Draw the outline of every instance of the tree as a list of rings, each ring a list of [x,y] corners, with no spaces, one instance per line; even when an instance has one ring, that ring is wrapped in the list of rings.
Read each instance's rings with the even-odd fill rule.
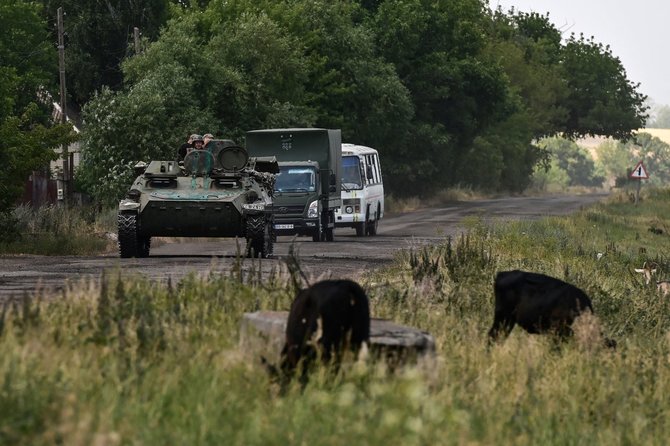
[[[644,96],[637,92],[637,86],[628,81],[622,66],[607,48],[592,41],[572,37],[562,46],[560,32],[550,21],[549,16],[512,10],[505,14],[498,9],[491,14],[490,39],[487,51],[491,59],[499,61],[510,81],[510,102],[517,105],[503,121],[482,135],[483,140],[491,139],[498,145],[505,147],[506,155],[502,157],[503,168],[500,172],[499,187],[512,190],[522,190],[530,179],[533,164],[549,162],[548,153],[535,145],[535,141],[547,136],[566,136],[570,138],[592,134],[619,137],[628,136],[644,122],[646,108]],[[581,166],[589,170],[587,159],[575,151],[572,167]],[[570,181],[599,183],[597,176],[588,179],[578,176]]]
[[[44,6],[44,18],[52,23],[60,6],[65,12],[64,27],[67,34],[66,65],[68,93],[72,100],[68,103],[75,109],[79,109],[98,91],[105,85],[116,91],[123,87],[123,79],[120,65],[124,58],[133,53],[133,29],[138,26],[144,39],[152,40],[157,37],[161,26],[167,21],[169,12],[169,0],[145,0],[140,2],[116,0],[39,0]],[[52,41],[57,41],[54,26]]]
[[[618,182],[628,181],[628,176],[631,170],[639,161],[643,162],[649,175],[648,183],[655,186],[664,187],[670,180],[670,146],[658,138],[644,132],[636,133],[634,138],[624,142],[616,141],[608,141],[597,147],[598,163],[610,178],[616,178]]]
[[[401,80],[410,93],[415,115],[408,133],[390,153],[387,169],[391,172],[391,187],[402,193],[426,193],[468,180],[467,163],[473,159],[467,156],[476,138],[501,119],[509,110],[508,84],[503,72],[497,64],[490,62],[484,52],[487,21],[482,4],[476,0],[462,0],[447,2],[435,2],[424,0],[412,0],[404,2],[382,2],[378,7],[372,21],[376,36],[378,50],[385,59],[393,64]]]
[[[47,38],[46,24],[40,17],[38,8],[34,3],[17,0],[0,0],[0,26],[4,30],[0,35],[0,58],[3,62],[0,72],[0,165],[4,166],[0,171],[0,239],[6,240],[16,235],[11,220],[11,211],[22,192],[30,171],[43,169],[48,166],[48,162],[57,156],[53,149],[62,144],[70,144],[76,137],[70,125],[54,125],[50,118],[51,104],[48,97],[50,75],[49,70],[55,67],[55,50]]]
[[[492,11],[480,0],[330,1],[320,0],[231,0],[223,2],[207,2],[204,11],[193,2],[180,2],[158,38],[141,53],[123,62],[124,86],[116,96],[104,96],[89,109],[88,121],[99,119],[101,131],[114,138],[114,147],[126,147],[112,156],[127,163],[133,139],[157,134],[144,123],[154,122],[167,145],[189,133],[198,122],[210,122],[220,133],[241,140],[245,131],[256,128],[290,126],[315,126],[341,128],[345,140],[378,147],[384,162],[388,190],[401,194],[427,194],[459,183],[492,190],[522,191],[528,184],[538,163],[549,162],[548,152],[535,143],[542,137],[565,134],[569,139],[585,134],[626,135],[643,123],[646,108],[636,86],[628,81],[620,62],[604,46],[572,37],[564,46],[560,33],[545,14]],[[158,106],[154,109],[140,106],[136,98],[147,97],[148,102],[155,105],[151,91],[165,69],[180,87],[176,102],[198,110],[201,121],[177,118],[181,109]],[[113,130],[104,128],[104,114],[95,113],[95,107],[119,107]],[[105,146],[104,141],[88,140],[92,151]],[[135,104],[149,115],[139,116],[127,104]]]
[[[532,139],[538,139],[555,134],[561,130],[567,117],[567,110],[564,101],[569,93],[560,68],[561,38],[560,32],[550,21],[548,15],[544,16],[536,13],[529,13],[510,11],[507,15],[498,10],[492,15],[491,38],[487,51],[491,58],[499,61],[510,81],[510,89],[516,97],[517,111],[525,115]]]
[[[374,146],[381,142],[397,140],[398,133],[403,134],[413,113],[409,96],[392,67],[375,55],[373,38],[364,27],[354,25],[356,8],[351,5],[312,1],[262,4],[242,1],[212,3],[205,15],[189,9],[169,22],[159,39],[148,46],[142,54],[127,59],[123,65],[126,87],[116,94],[106,91],[85,108],[86,124],[84,142],[85,168],[81,168],[82,181],[98,199],[108,202],[118,199],[124,190],[122,184],[129,180],[132,162],[151,155],[171,156],[169,147],[185,134],[198,128],[241,140],[246,130],[270,127],[317,126],[342,128],[344,137]],[[137,150],[137,141],[159,141],[163,149],[150,153]],[[155,96],[164,97],[169,92],[182,99],[169,106],[155,102]],[[168,84],[155,89],[153,79],[164,79]],[[200,122],[184,110],[198,110]],[[147,107],[138,98],[146,98]]]
[[[627,171],[632,169],[636,165],[639,160],[643,161],[649,175],[648,184],[660,187],[666,186],[670,181],[670,146],[658,138],[644,132],[636,133],[634,138],[626,142],[625,145],[629,154],[629,165]]]
[[[332,2],[318,1],[286,2],[284,7],[269,8],[273,18],[295,38],[304,45],[303,56],[306,62],[307,77],[304,85],[307,105],[314,110],[316,126],[343,129],[343,139],[382,148],[399,142],[399,135],[407,133],[414,111],[408,90],[400,80],[394,66],[378,56],[373,33],[368,24],[362,21],[363,13],[357,2]]]
[[[69,144],[77,139],[70,125],[60,125],[49,127],[39,124],[35,118],[40,113],[36,104],[30,104],[23,112],[21,116],[10,116],[0,121],[0,165],[4,166],[0,175],[0,214],[6,214],[10,212],[23,192],[24,185],[30,173],[35,170],[43,170],[48,167],[49,162],[57,158],[57,154],[53,149],[62,144]],[[3,232],[0,226],[0,239]]]
[[[628,171],[634,167],[633,161],[628,149],[621,142],[609,139],[596,147],[597,161],[596,160],[597,169],[603,172],[608,179],[613,180],[620,178],[627,178]]]
[[[161,70],[153,71],[127,91],[113,92],[106,88],[86,105],[83,115],[85,126],[82,143],[82,162],[77,172],[78,181],[99,203],[112,204],[119,200],[132,181],[132,167],[139,161],[148,161],[154,159],[176,159],[178,147],[194,129],[214,129],[217,121],[208,113],[202,111],[192,95],[193,81],[183,67],[173,64],[163,66]]]
[[[538,163],[548,164],[548,152],[534,142],[546,135],[554,134],[565,119],[566,111],[560,102],[567,94],[558,63],[561,49],[561,34],[549,20],[548,16],[511,11],[507,14],[498,9],[491,16],[488,32],[490,37],[485,52],[489,61],[497,61],[505,72],[509,80],[508,99],[508,113],[476,139],[472,155],[467,158],[468,165],[477,166],[476,173],[481,173],[481,178],[478,182],[474,172],[468,181],[490,190],[508,190],[520,193],[528,186]],[[498,167],[482,160],[496,159]],[[490,168],[481,172],[481,166]]]
[[[555,192],[556,190],[563,191],[570,185],[570,178],[567,172],[558,165],[558,159],[552,158],[547,166],[537,166],[533,175],[531,183],[532,187],[538,190],[543,191]]]
[[[628,139],[631,135],[631,131],[644,127],[647,117],[646,97],[637,91],[639,85],[629,81],[624,68],[619,59],[612,54],[610,47],[597,43],[592,39],[585,39],[581,34],[579,38],[573,35],[568,40],[562,52],[561,63],[569,94],[565,102],[568,112],[568,117],[563,130],[564,135],[571,138],[592,135],[610,136],[616,139]]]
[[[653,119],[647,123],[647,128],[670,128],[670,106],[666,105],[661,105],[663,106],[655,107]]]
[[[595,165],[593,159],[588,151],[578,145],[573,141],[558,137],[544,139],[540,144],[551,154],[552,160],[556,161],[555,165],[559,168],[567,173],[569,179],[568,186],[601,186],[605,178],[596,174]]]

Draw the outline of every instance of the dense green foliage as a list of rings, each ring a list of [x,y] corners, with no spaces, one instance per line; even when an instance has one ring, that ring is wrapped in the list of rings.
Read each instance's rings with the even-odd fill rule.
[[[566,186],[601,186],[605,179],[602,175],[598,175],[596,172],[595,164],[589,152],[572,141],[562,138],[548,138],[541,141],[540,143],[555,161],[555,167],[565,172],[567,177]]]
[[[638,162],[642,161],[649,175],[649,179],[643,181],[651,186],[662,187],[667,185],[670,180],[670,166],[667,161],[670,157],[670,146],[658,138],[644,132],[636,133],[634,138],[625,142],[611,141],[605,142],[596,148],[598,169],[606,175],[616,179],[616,185],[622,185],[628,182],[631,171]]]
[[[377,147],[382,154],[388,189],[397,194],[424,194],[459,184],[490,190],[522,191],[528,184],[538,162],[548,162],[548,153],[533,142],[544,136],[562,134],[572,137],[593,134],[621,137],[643,125],[646,110],[636,85],[629,82],[620,61],[604,46],[574,36],[562,43],[559,30],[544,16],[533,13],[490,11],[480,0],[383,2],[267,1],[238,0],[176,9],[157,39],[147,42],[144,52],[123,62],[124,87],[101,93],[85,106],[86,134],[83,182],[99,200],[111,202],[122,194],[127,184],[130,163],[151,156],[171,157],[189,132],[210,132],[239,139],[248,129],[287,126],[341,127],[345,140]],[[167,93],[183,98],[172,102],[160,99]]]
[[[56,70],[56,60],[54,50],[47,40],[46,23],[40,19],[39,8],[32,3],[14,0],[0,0],[0,56],[0,167],[0,240],[15,238],[15,222],[11,217],[11,209],[23,191],[24,183],[31,171],[48,168],[48,162],[57,156],[52,148],[72,142],[75,137],[69,125],[53,125],[50,118],[51,104],[48,94],[51,76]]]
[[[134,53],[133,28],[138,26],[144,39],[157,39],[159,29],[167,20],[170,2],[165,0],[146,0],[139,2],[132,2],[116,0],[90,0],[86,1],[68,0],[40,0],[36,3],[44,4],[43,15],[51,23],[55,22],[58,7],[62,7],[64,12],[64,26],[66,34],[66,56],[65,60],[70,107],[78,111],[94,94],[104,86],[119,90],[124,83],[120,65],[123,60]],[[57,27],[50,27],[52,41],[57,42]]]
[[[0,318],[0,438],[2,444],[332,444],[574,444],[661,444],[670,434],[667,393],[670,376],[670,303],[633,271],[647,261],[656,261],[661,280],[670,272],[668,232],[649,231],[670,218],[670,192],[652,191],[635,207],[622,195],[571,216],[503,224],[470,220],[467,236],[400,253],[391,268],[374,272],[362,281],[371,299],[372,315],[426,330],[436,339],[436,359],[422,367],[407,367],[392,373],[379,363],[347,364],[337,377],[318,369],[303,392],[296,385],[281,396],[266,374],[251,343],[240,345],[240,322],[244,311],[287,310],[294,292],[289,278],[281,273],[260,281],[253,265],[238,264],[231,273],[220,273],[215,264],[210,273],[187,276],[175,284],[157,283],[108,271],[100,283],[88,282],[67,286],[57,299],[26,300],[4,308]],[[558,346],[549,338],[529,335],[516,327],[508,340],[488,348],[486,334],[492,319],[492,281],[497,271],[518,268],[547,273],[580,286],[591,296],[598,319],[579,321],[574,340]],[[603,350],[599,345],[600,329],[618,341],[617,351]]]
[[[93,1],[84,3],[42,0],[42,13],[23,0],[6,1],[7,8],[34,10],[26,25],[34,39],[12,39],[13,51],[20,53],[19,42],[31,45],[30,63],[47,58],[49,63],[41,64],[40,79],[55,80],[55,16],[58,5],[65,9],[67,79],[72,108],[83,107],[84,161],[77,180],[99,202],[113,203],[124,193],[134,161],[172,156],[188,134],[209,132],[240,140],[246,130],[265,127],[306,126],[341,128],[345,140],[377,147],[382,155],[387,189],[398,195],[425,195],[456,184],[485,190],[522,191],[528,184],[538,163],[549,163],[549,153],[535,143],[544,136],[564,135],[571,138],[594,134],[622,138],[643,125],[647,114],[644,99],[608,47],[576,35],[564,40],[547,15],[490,9],[484,0],[430,1],[280,0],[183,1],[157,0],[146,2]],[[12,88],[14,76],[24,92],[35,89],[35,75],[4,70],[3,89]],[[138,52],[133,41],[134,26],[142,33]],[[8,96],[3,90],[0,104],[7,104]]]
[[[640,84],[632,84],[627,80],[625,71],[619,59],[612,54],[610,48],[594,41],[572,36],[566,44],[562,52],[562,64],[568,89],[568,96],[566,102],[569,115],[565,124],[564,133],[567,136],[597,135],[610,136],[616,139],[628,139],[631,131],[644,127],[647,107],[645,103],[646,97],[636,91]]]

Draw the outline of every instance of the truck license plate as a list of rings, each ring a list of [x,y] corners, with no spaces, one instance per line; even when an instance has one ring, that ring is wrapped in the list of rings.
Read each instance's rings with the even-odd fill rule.
[[[293,229],[295,225],[291,224],[275,224],[274,227],[276,229],[282,230],[283,229]]]

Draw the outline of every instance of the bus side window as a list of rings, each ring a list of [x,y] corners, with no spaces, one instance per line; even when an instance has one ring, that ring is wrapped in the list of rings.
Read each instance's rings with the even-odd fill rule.
[[[379,183],[379,172],[377,169],[377,160],[375,155],[370,155],[370,167],[372,171],[372,176],[375,180],[375,184]]]
[[[379,183],[378,174],[376,170],[375,155],[366,155],[366,162],[368,169],[368,176],[370,184],[375,184]]]
[[[367,177],[366,179],[367,174],[365,168],[364,159],[360,159],[360,156],[359,159],[359,166],[361,181],[361,186],[363,186],[367,184]]]
[[[366,167],[366,178],[368,181],[369,182],[374,182],[374,178],[373,167],[369,164],[367,164]]]

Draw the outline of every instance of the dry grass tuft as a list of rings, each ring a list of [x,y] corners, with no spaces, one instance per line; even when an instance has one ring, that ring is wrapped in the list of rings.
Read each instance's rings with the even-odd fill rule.
[[[601,349],[604,344],[602,333],[602,327],[599,318],[592,313],[587,311],[577,317],[572,326],[574,333],[575,340],[579,349],[584,352],[588,353],[592,353]]]

